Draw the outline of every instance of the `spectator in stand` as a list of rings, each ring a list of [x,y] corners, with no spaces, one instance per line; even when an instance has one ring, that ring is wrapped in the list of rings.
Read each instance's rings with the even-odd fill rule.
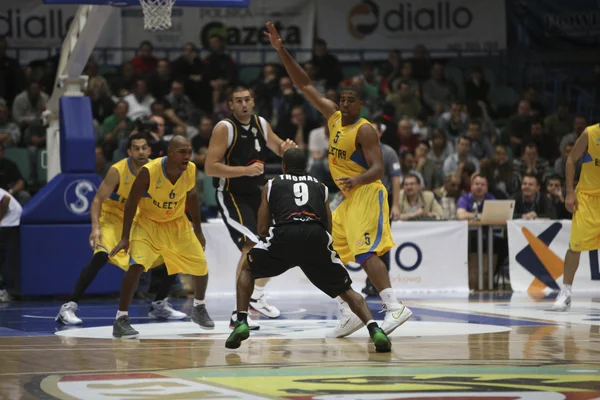
[[[470,193],[471,189],[472,178],[476,172],[477,173],[475,165],[472,162],[469,161],[459,164],[457,174],[460,180],[459,193]]]
[[[443,210],[442,219],[447,220],[451,220],[456,219],[456,204],[460,194],[460,179],[457,173],[452,173],[445,176],[443,186],[435,190],[434,193],[436,195],[438,202]]]
[[[165,132],[165,122],[164,118],[157,116],[153,116],[148,119],[156,124],[150,131],[151,134],[149,142],[151,149],[151,154],[149,158],[153,159],[167,155],[168,143],[164,140]]]
[[[171,73],[170,68],[169,62],[166,60],[159,60],[157,65],[157,69],[149,75],[147,82],[148,92],[156,99],[162,99],[169,94],[171,90],[171,86],[174,80]]]
[[[565,144],[563,151],[562,149],[561,157],[556,160],[554,166],[554,171],[561,179],[565,179],[566,168],[566,164],[568,156],[571,152],[575,144],[575,141]],[[579,180],[581,172],[583,161],[582,156],[576,163],[576,167],[574,180],[575,186]]]
[[[25,77],[19,63],[14,59],[7,55],[8,45],[7,40],[0,36],[0,98],[3,98],[7,102],[7,107],[11,107],[14,99],[25,87]]]
[[[316,73],[317,75],[316,67],[310,62],[304,63],[304,69],[306,73],[311,81],[314,88],[320,92],[324,94],[326,93],[326,89],[324,85],[320,82],[316,80]],[[322,115],[312,104],[308,103],[307,106],[307,110],[309,110],[308,118],[314,121],[320,121]],[[269,99],[273,98],[271,96]]]
[[[419,100],[416,95],[412,92],[408,82],[402,80],[394,82],[394,87],[393,92],[388,95],[386,99],[395,109],[395,116],[398,118],[405,118],[416,119],[421,110],[421,105]]]
[[[541,157],[547,160],[556,160],[559,155],[558,148],[558,141],[555,137],[548,134],[541,121],[535,118],[531,121],[530,136],[527,141],[533,141],[537,146]]]
[[[422,140],[415,150],[416,166],[416,170],[423,176],[424,182],[424,189],[428,190],[432,190],[442,185],[443,179],[443,175],[442,168],[436,168],[436,163],[429,157],[430,149],[429,141]]]
[[[479,121],[470,121],[467,125],[467,131],[466,135],[471,139],[471,146],[470,155],[474,157],[479,161],[481,165],[485,165],[493,156],[494,152],[494,149],[488,137],[481,134],[481,125]]]
[[[457,140],[456,152],[448,157],[444,162],[443,171],[445,175],[458,171],[459,165],[468,161],[474,165],[477,172],[481,171],[480,170],[480,165],[478,160],[470,154],[471,150],[471,139],[467,136],[462,136]]]
[[[445,132],[437,128],[432,131],[431,138],[431,150],[429,153],[428,157],[434,161],[436,169],[443,169],[444,161],[455,152],[454,147],[447,139]]]
[[[105,78],[98,75],[90,80],[86,94],[91,99],[92,113],[94,121],[98,124],[100,124],[114,112],[115,106],[111,91]]]
[[[566,101],[560,101],[555,113],[545,118],[544,125],[549,135],[553,137],[558,144],[562,138],[570,132],[574,124],[574,119],[570,112],[570,104]]]
[[[400,145],[400,151],[407,150],[414,154],[415,151],[420,142],[420,135],[414,135],[412,130],[412,126],[408,118],[403,118],[398,123],[398,128],[397,133],[399,137]]]
[[[465,92],[466,102],[469,104],[477,103],[480,102],[487,103],[488,96],[490,88],[489,84],[483,77],[483,72],[481,67],[476,67],[472,69],[469,80],[465,82]]]
[[[585,116],[581,115],[577,115],[574,119],[573,128],[572,132],[566,135],[561,139],[559,149],[561,153],[562,153],[566,144],[571,143],[575,143],[576,141],[587,126],[587,120]]]
[[[453,84],[448,81],[444,75],[444,68],[442,64],[435,62],[431,69],[431,78],[423,83],[422,92],[422,96],[425,103],[431,110],[435,109],[437,104],[442,104],[444,108],[448,108],[455,97],[455,88]]]
[[[454,142],[461,136],[465,134],[467,130],[468,117],[464,110],[463,104],[455,100],[451,105],[450,110],[443,113],[438,120],[438,128],[444,131],[449,139]]]
[[[506,127],[506,134],[508,135],[513,154],[516,158],[521,155],[521,148],[524,141],[530,135],[532,111],[529,101],[525,100],[521,100],[518,105],[517,114],[510,118]]]
[[[233,87],[237,84],[238,76],[237,66],[231,57],[225,53],[225,39],[218,34],[213,34],[209,39],[209,46],[210,54],[204,61],[209,81],[213,91],[213,105],[219,102],[224,91],[227,86]]]
[[[523,99],[529,102],[531,109],[531,116],[543,119],[545,116],[545,110],[540,98],[538,90],[533,86],[528,86],[525,90],[523,95]]]
[[[128,103],[128,112],[127,116],[134,121],[144,117],[148,117],[152,114],[151,110],[151,106],[155,99],[148,93],[147,88],[146,81],[142,79],[138,79],[135,83],[132,92],[124,97],[123,100]]]
[[[540,193],[540,184],[536,175],[530,174],[523,175],[521,186],[521,191],[513,196],[515,204],[513,219],[556,219],[556,212],[550,199]]]
[[[421,44],[416,44],[413,49],[413,58],[411,61],[413,74],[415,79],[420,82],[422,82],[429,78],[429,72],[431,69],[431,61],[427,50],[425,46]]]
[[[128,95],[133,87],[135,87],[137,77],[134,71],[134,65],[130,62],[124,62],[121,67],[120,73],[112,83],[112,91],[117,97],[122,98]]]
[[[0,188],[6,191],[10,194],[22,205],[31,199],[31,195],[25,190],[25,181],[16,163],[4,157],[4,146],[0,144]]]
[[[562,179],[557,175],[552,175],[547,178],[546,185],[546,196],[551,202],[556,212],[556,218],[560,220],[561,219],[572,219],[572,214],[566,209],[565,202],[565,198],[562,185]]]
[[[204,189],[205,171],[204,166],[209,143],[214,125],[213,120],[208,116],[203,116],[200,121],[198,134],[192,138],[191,142],[193,153],[193,162],[196,164],[197,170],[196,189],[198,194],[200,207],[204,202]]]
[[[410,62],[404,62],[402,66],[401,75],[401,79],[409,85],[412,93],[418,98],[422,97],[421,96],[421,92],[419,82],[413,78],[412,65]]]
[[[83,75],[87,75],[90,79],[98,76],[99,66],[97,62],[91,57],[86,64],[85,69],[84,67]],[[56,64],[52,61],[50,65],[48,65],[48,74],[53,78],[56,74]],[[47,94],[51,97],[51,92]]]
[[[166,100],[158,100],[151,104],[151,110],[152,116],[157,116],[162,117],[165,121],[165,135],[170,135],[175,125],[167,118],[166,111]]]
[[[390,50],[388,53],[388,58],[382,67],[381,72],[382,77],[381,82],[381,92],[386,95],[390,94],[395,81],[401,77],[402,56],[400,50]]]
[[[266,64],[262,70],[258,82],[254,85],[255,103],[256,113],[262,116],[267,120],[271,120],[274,114],[273,99],[279,94],[279,81],[277,67],[273,64]]]
[[[21,138],[21,132],[18,125],[11,119],[9,115],[9,111],[6,102],[2,99],[0,99],[0,144],[6,147],[18,146],[20,142]]]
[[[402,179],[409,174],[413,174],[419,178],[419,182],[421,187],[425,186],[424,180],[422,176],[415,168],[415,158],[413,153],[408,150],[404,150],[399,153],[399,157],[401,174]]]
[[[316,80],[321,82],[326,87],[337,87],[341,81],[342,75],[342,71],[341,66],[337,57],[327,52],[327,45],[326,41],[320,38],[314,40],[313,53],[311,62],[315,67],[317,72],[316,76]]]
[[[304,97],[296,91],[290,78],[286,77],[282,77],[279,84],[280,90],[279,94],[273,99],[273,105],[276,112],[276,117],[271,122],[278,127],[277,131],[281,131],[281,128],[285,129],[285,125],[289,123],[291,116],[292,109],[297,106],[305,106],[306,103]]]
[[[400,191],[399,204],[400,219],[404,221],[430,219],[437,220],[443,218],[443,211],[440,205],[435,198],[434,193],[428,190],[424,191],[421,188],[419,177],[411,173],[403,177],[403,189]]]
[[[279,136],[282,140],[289,139],[293,140],[299,148],[304,149],[308,146],[309,136],[310,132],[317,127],[312,121],[307,119],[305,113],[304,106],[298,105],[292,108],[291,114],[289,122],[279,125],[279,131],[278,129]]]
[[[514,165],[513,170],[516,175],[515,178],[521,183],[521,177],[527,175],[535,175],[540,183],[544,181],[551,172],[548,161],[546,159],[539,157],[537,145],[533,142],[530,142],[524,146],[523,154],[521,158],[514,160]]]
[[[103,180],[106,175],[111,165],[107,160],[104,155],[104,149],[101,145],[96,145],[95,152],[95,164],[96,172]]]
[[[127,116],[129,107],[129,104],[125,101],[121,100],[115,106],[113,114],[105,119],[102,124],[103,130],[103,136],[98,140],[98,144],[103,148],[104,156],[105,160],[113,160],[113,152],[119,148],[119,143],[127,139],[133,127],[133,121]]]
[[[174,81],[171,86],[171,92],[164,98],[163,103],[165,107],[165,111],[164,113],[167,119],[174,125],[180,126],[187,129],[187,126],[198,126],[200,121],[200,114],[189,97],[185,94],[183,82],[178,81]]]
[[[138,54],[132,58],[131,62],[133,66],[134,73],[139,74],[143,76],[147,76],[156,71],[159,60],[153,54],[153,44],[149,41],[143,41],[140,45],[138,50]]]
[[[167,134],[166,125],[165,128],[165,134],[163,138],[164,141],[169,142],[170,142],[173,137],[177,136],[181,136],[187,138],[188,136],[187,132],[186,127],[180,125],[176,125],[172,130],[172,134]],[[196,128],[192,128],[195,133],[196,131],[196,137],[197,135],[197,130]]]
[[[208,81],[207,72],[204,64],[197,55],[197,47],[192,43],[185,43],[183,50],[183,54],[174,61],[171,65],[171,70],[173,78],[184,83],[185,92],[196,106],[206,114],[210,114],[213,110],[212,97],[212,89]]]
[[[376,75],[373,63],[369,62],[364,62],[361,67],[362,71],[360,75],[355,76],[342,82],[341,87],[353,86],[359,88],[362,92],[362,96],[363,106],[361,112],[361,116],[367,118],[377,112],[380,95],[379,89],[380,87],[380,78]]]
[[[55,61],[51,58],[44,61],[43,64],[42,74],[38,81],[39,81],[41,90],[45,93],[51,98],[54,87],[57,70],[57,66]],[[84,70],[83,75],[88,75],[90,82],[95,75],[89,75],[87,70],[87,64]],[[91,60],[87,62],[89,66]]]
[[[12,115],[15,121],[19,124],[21,129],[24,130],[28,128],[34,123],[39,123],[43,112],[46,108],[46,104],[48,100],[48,96],[41,91],[40,84],[35,81],[30,81],[27,86],[27,89],[18,95],[14,100],[12,110]]]
[[[502,145],[496,145],[494,155],[488,163],[484,166],[482,166],[482,175],[484,175],[489,183],[489,190],[497,199],[508,199],[515,193],[518,191],[518,180],[515,180],[515,176],[513,172],[513,164],[509,161],[507,149]]]

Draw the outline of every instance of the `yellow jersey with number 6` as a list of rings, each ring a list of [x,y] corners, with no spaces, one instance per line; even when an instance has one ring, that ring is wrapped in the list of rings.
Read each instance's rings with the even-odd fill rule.
[[[148,170],[150,177],[148,191],[143,197],[139,204],[138,216],[146,218],[158,222],[165,222],[172,221],[185,216],[185,207],[187,192],[191,190],[195,185],[196,171],[195,163],[189,162],[187,168],[178,178],[174,185],[168,178],[165,165],[167,157],[162,157],[151,161],[143,167]]]
[[[124,213],[124,207],[136,177],[133,172],[133,168],[131,163],[131,159],[128,157],[117,162],[110,168],[115,168],[119,175],[119,183],[117,187],[102,204],[102,212],[112,213],[122,217]]]
[[[588,139],[588,147],[586,152],[582,157],[582,165],[580,177],[577,188],[577,192],[593,196],[600,196],[600,124],[587,127]]]
[[[365,124],[371,124],[367,119],[360,118],[350,125],[342,126],[342,115],[341,111],[337,111],[328,119],[329,137],[328,160],[331,176],[341,190],[344,190],[335,179],[346,177],[355,177],[365,172],[369,167],[364,156],[356,147],[356,138],[360,127]]]

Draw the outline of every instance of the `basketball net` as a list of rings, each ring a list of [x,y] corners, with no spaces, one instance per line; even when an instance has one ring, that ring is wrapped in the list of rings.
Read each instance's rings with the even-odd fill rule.
[[[144,29],[152,31],[164,30],[169,29],[172,25],[171,19],[172,9],[175,0],[140,0],[140,3],[143,9],[144,19]]]

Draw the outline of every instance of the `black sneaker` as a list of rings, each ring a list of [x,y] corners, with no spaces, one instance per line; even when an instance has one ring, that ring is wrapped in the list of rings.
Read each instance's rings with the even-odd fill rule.
[[[132,328],[130,324],[130,320],[129,316],[125,315],[120,317],[114,322],[113,327],[113,337],[116,338],[134,339],[138,337],[139,332]]]
[[[210,317],[208,313],[204,304],[194,306],[192,313],[191,318],[193,322],[197,324],[203,329],[211,330],[214,329],[215,325],[214,321]]]
[[[253,324],[253,321],[251,320],[249,314],[247,317],[247,321],[249,328],[247,328],[251,331],[255,331],[260,329],[260,326],[258,325]],[[229,324],[230,329],[235,329],[237,321],[237,313],[238,312],[234,311],[231,316],[230,321],[230,326]]]

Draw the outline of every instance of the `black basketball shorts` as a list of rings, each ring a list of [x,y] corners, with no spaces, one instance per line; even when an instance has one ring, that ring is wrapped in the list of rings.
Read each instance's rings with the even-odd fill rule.
[[[257,216],[261,201],[261,192],[257,189],[256,193],[248,194],[236,194],[224,191],[216,191],[217,204],[221,215],[235,244],[241,250],[245,243],[249,241],[256,244],[260,241],[257,234]]]
[[[298,265],[310,281],[319,289],[329,296],[334,298],[351,287],[352,282],[346,269],[333,248],[333,240],[331,236],[320,224],[312,222],[298,222],[271,228],[267,238],[256,245],[248,254],[248,259],[252,274],[254,279],[265,278],[277,276]]]

